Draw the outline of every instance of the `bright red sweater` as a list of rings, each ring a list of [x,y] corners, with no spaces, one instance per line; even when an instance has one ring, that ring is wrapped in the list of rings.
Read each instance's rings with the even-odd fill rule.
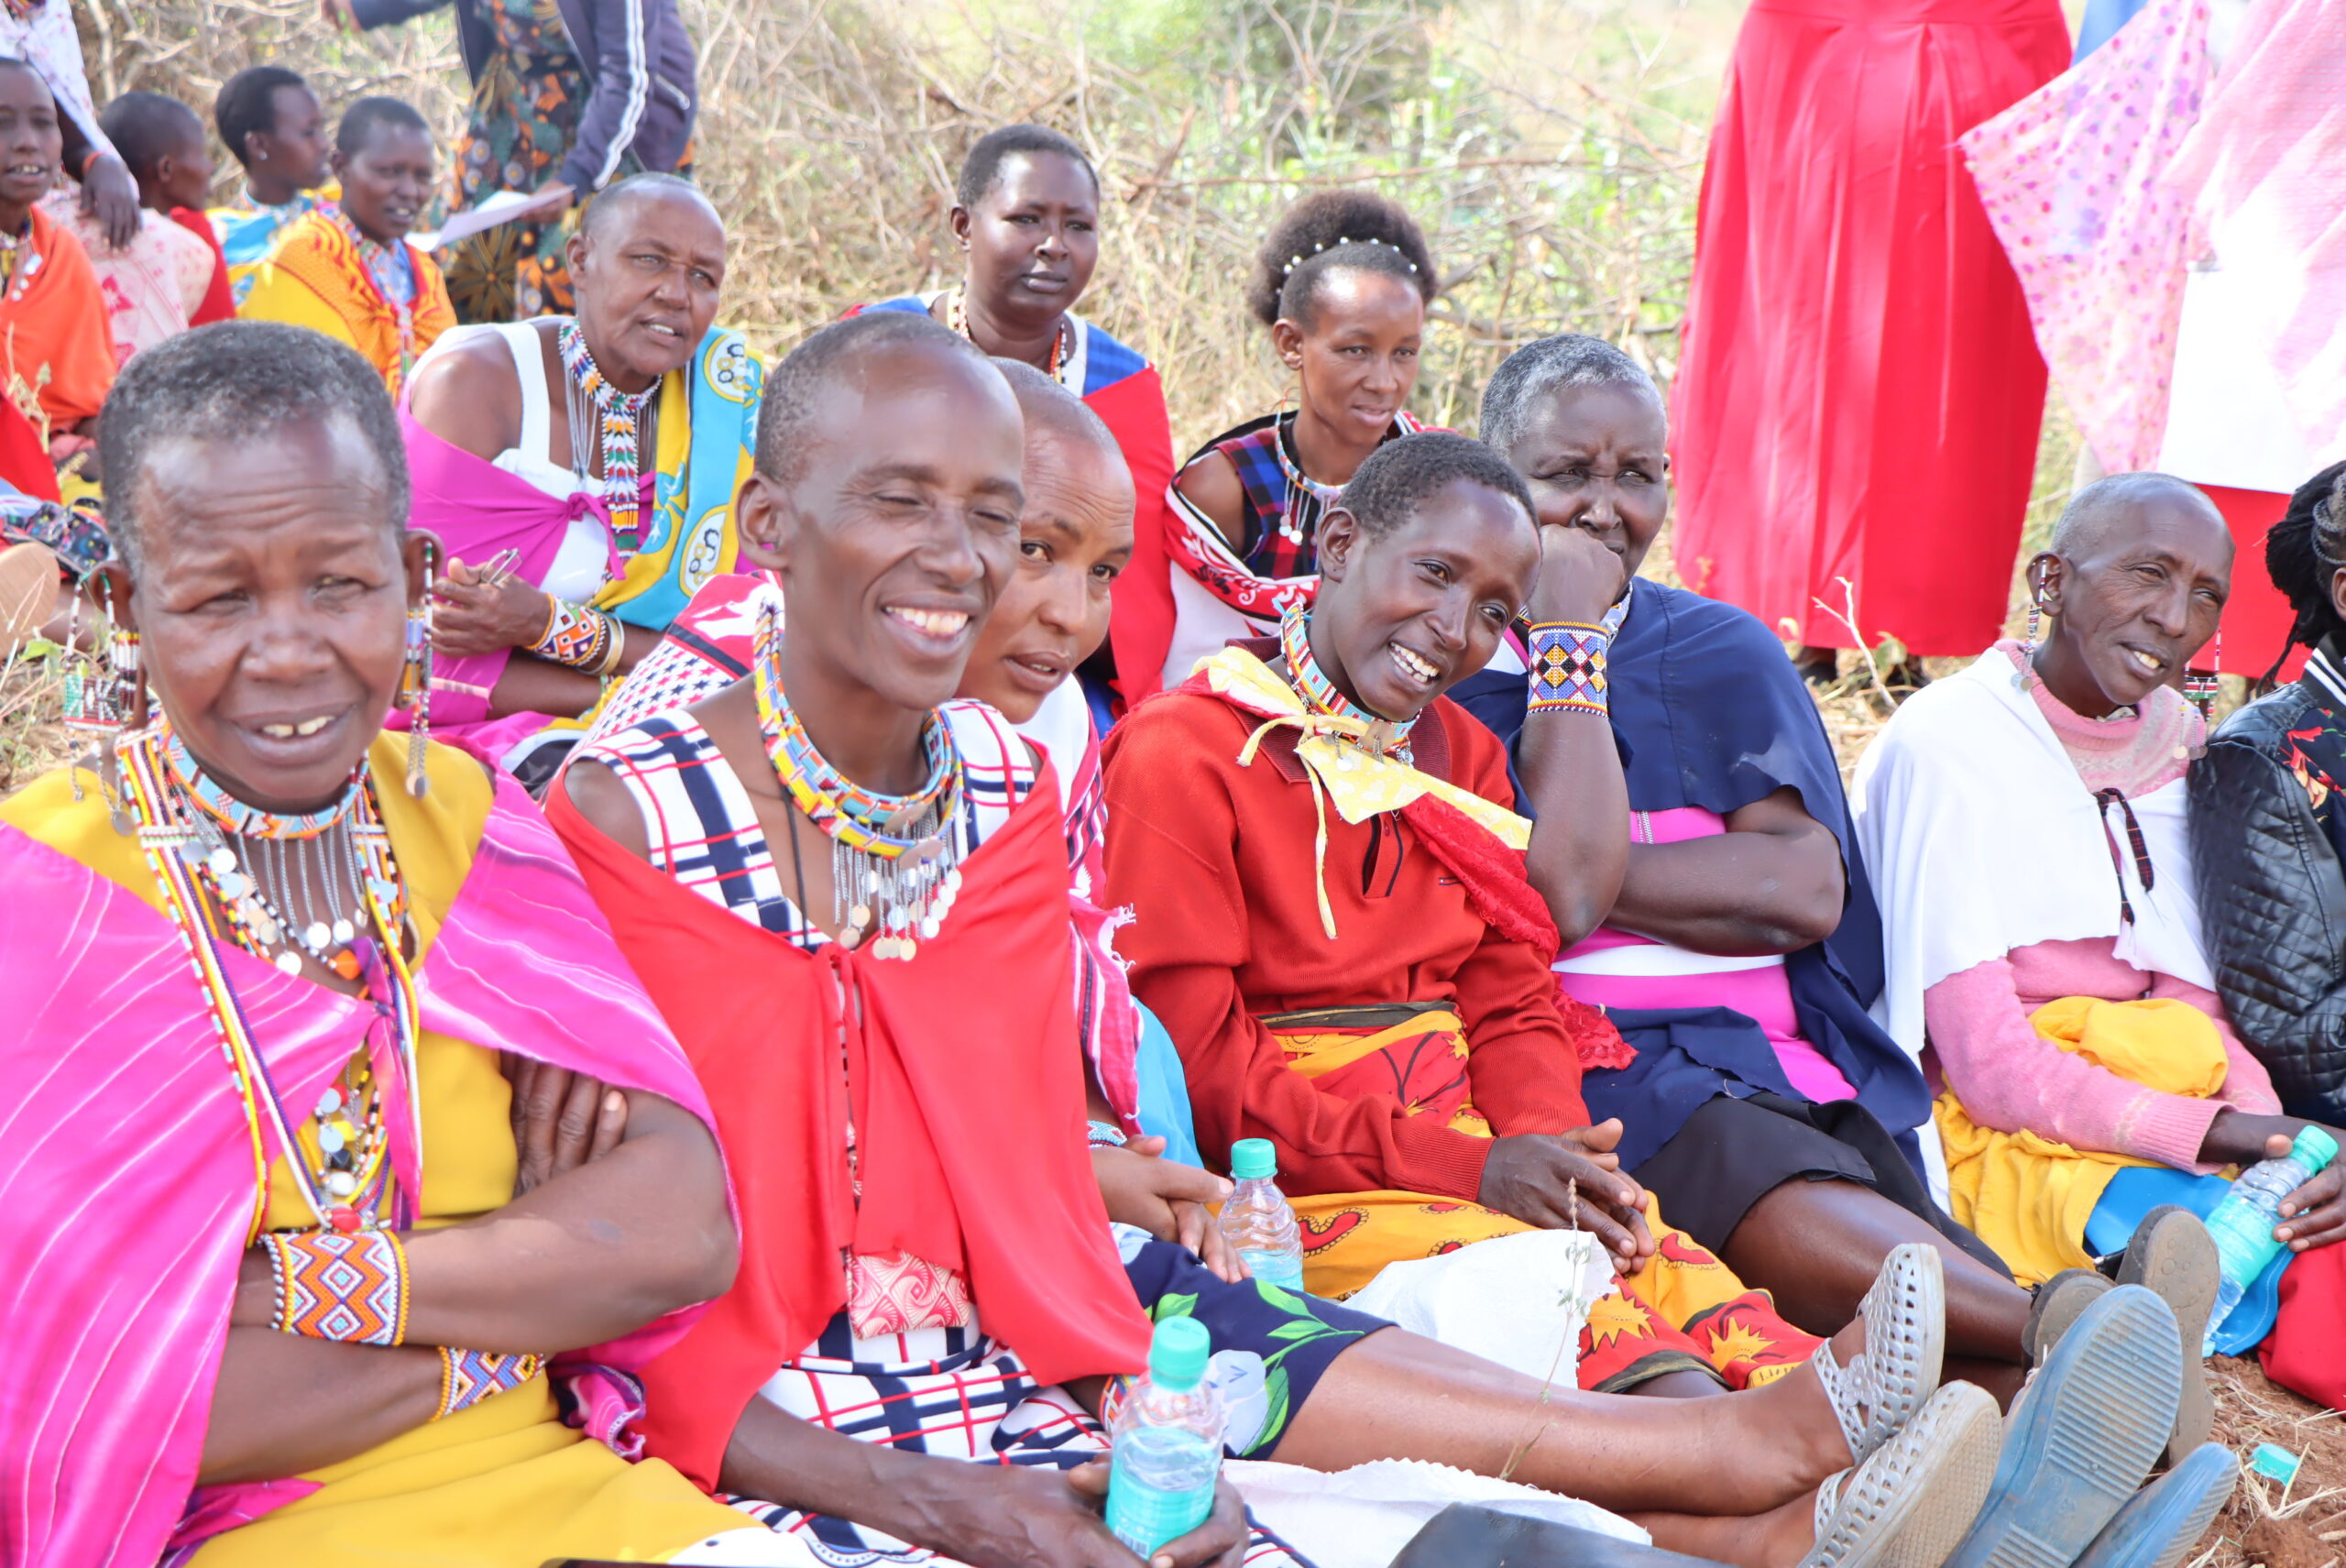
[[[1303,1195],[1396,1189],[1473,1200],[1490,1142],[1408,1114],[1393,1095],[1345,1098],[1293,1071],[1260,1015],[1303,1009],[1409,1002],[1450,1002],[1466,1025],[1472,1101],[1498,1134],[1558,1133],[1587,1124],[1576,1048],[1559,1014],[1548,955],[1498,935],[1469,905],[1464,889],[1394,813],[1352,826],[1329,810],[1325,883],[1339,937],[1328,939],[1319,919],[1313,873],[1314,804],[1289,730],[1275,732],[1247,768],[1234,760],[1257,721],[1213,696],[1175,692],[1146,701],[1112,730],[1105,743],[1108,903],[1137,911],[1117,938],[1135,994],[1165,1025],[1183,1056],[1200,1149],[1220,1162],[1236,1138],[1264,1136],[1277,1147],[1281,1187]],[[1512,808],[1515,799],[1499,742],[1460,707],[1438,698],[1412,738],[1420,767]]]

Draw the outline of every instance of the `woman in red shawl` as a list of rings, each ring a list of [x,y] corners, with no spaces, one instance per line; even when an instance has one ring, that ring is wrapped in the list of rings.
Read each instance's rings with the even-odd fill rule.
[[[2067,66],[2070,41],[2058,0],[1756,0],[1743,25],[1705,165],[1684,345],[1672,411],[1681,487],[1673,559],[1687,587],[1745,608],[1779,634],[1808,644],[1803,673],[1829,674],[1833,649],[1852,645],[1843,580],[1854,590],[1854,620],[1868,643],[1892,635],[1913,655],[1974,655],[1997,637],[2005,617],[2017,544],[2034,466],[2045,376],[2020,289],[1955,145],[1962,133],[2033,92]]]

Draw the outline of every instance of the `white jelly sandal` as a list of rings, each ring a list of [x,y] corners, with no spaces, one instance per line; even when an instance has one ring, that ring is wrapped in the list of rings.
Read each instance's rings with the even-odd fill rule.
[[[1860,1465],[1916,1415],[1939,1386],[1945,1354],[1945,1290],[1942,1257],[1935,1246],[1907,1243],[1892,1249],[1861,1303],[1859,1315],[1866,1331],[1866,1346],[1843,1367],[1834,1360],[1829,1339],[1814,1354],[1813,1364],[1850,1448],[1854,1464]]]
[[[1994,1479],[2001,1441],[2001,1415],[1992,1397],[1972,1385],[1958,1382],[1939,1389],[1859,1466],[1832,1475],[1817,1489],[1814,1543],[1798,1568],[1939,1568],[1968,1533]]]

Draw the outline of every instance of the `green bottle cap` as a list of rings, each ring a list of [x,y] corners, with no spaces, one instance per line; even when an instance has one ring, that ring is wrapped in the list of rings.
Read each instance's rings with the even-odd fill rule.
[[[2319,1126],[2308,1126],[2297,1135],[2294,1142],[2293,1156],[2311,1171],[2318,1173],[2327,1168],[2339,1153],[2337,1142],[2329,1132]]]
[[[1277,1167],[1275,1147],[1269,1140],[1258,1138],[1236,1140],[1232,1146],[1230,1171],[1234,1179],[1266,1179],[1276,1176]]]
[[[1203,1377],[1211,1354],[1211,1336],[1205,1326],[1191,1317],[1174,1317],[1160,1321],[1155,1326],[1149,1356],[1149,1376],[1157,1386],[1176,1392],[1185,1392],[1197,1387]]]

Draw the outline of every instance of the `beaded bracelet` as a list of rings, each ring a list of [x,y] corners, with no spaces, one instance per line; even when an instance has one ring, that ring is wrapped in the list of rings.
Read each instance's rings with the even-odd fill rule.
[[[551,662],[600,674],[620,640],[617,623],[602,611],[558,598],[552,598],[547,630],[525,651]]]
[[[377,1230],[345,1233],[323,1231],[272,1234],[261,1238],[270,1258],[276,1299],[275,1327],[284,1332],[324,1340],[392,1347],[403,1343],[408,1322],[409,1293],[407,1262],[400,1238],[392,1232]]]
[[[1529,630],[1529,711],[1578,711],[1606,717],[1609,713],[1606,669],[1610,637],[1602,626],[1569,623],[1535,623]]]
[[[1128,1141],[1123,1130],[1111,1123],[1091,1119],[1087,1125],[1088,1146],[1092,1148],[1124,1146]]]
[[[543,1357],[534,1353],[491,1353],[439,1346],[442,1367],[440,1401],[431,1420],[442,1420],[487,1398],[520,1387],[536,1376],[544,1366]]]

